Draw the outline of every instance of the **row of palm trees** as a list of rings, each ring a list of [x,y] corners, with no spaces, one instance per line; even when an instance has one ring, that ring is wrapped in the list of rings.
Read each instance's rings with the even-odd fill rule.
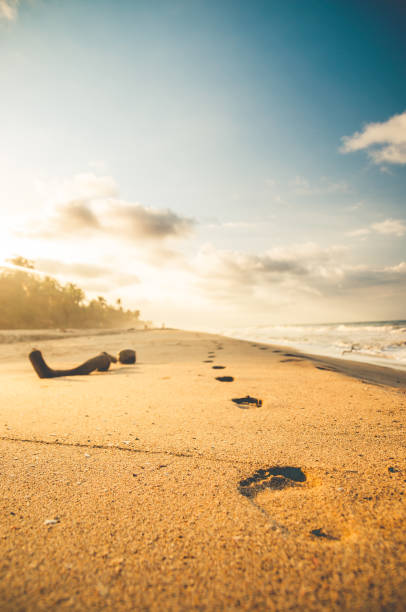
[[[17,257],[10,260],[14,267],[4,267],[0,269],[0,329],[33,329],[74,327],[83,328],[108,327],[123,327],[134,326],[140,323],[140,310],[125,310],[119,298],[114,306],[109,305],[104,297],[100,296],[87,302],[84,291],[73,283],[61,284],[56,279],[49,276],[42,276],[33,272],[35,266],[33,262],[21,257]]]

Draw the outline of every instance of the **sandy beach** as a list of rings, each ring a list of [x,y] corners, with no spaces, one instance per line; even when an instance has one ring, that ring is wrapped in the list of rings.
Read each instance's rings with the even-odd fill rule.
[[[110,372],[46,380],[38,378],[26,357],[34,344],[26,342],[0,345],[1,439],[0,610],[74,610],[403,610],[406,597],[406,538],[404,529],[406,480],[405,410],[406,372],[330,358],[309,357],[292,350],[194,332],[155,330],[43,340],[35,343],[52,367],[74,366],[104,350],[114,354],[125,347],[137,350],[136,366],[112,365]],[[262,400],[262,405],[233,403],[246,396]],[[216,377],[233,377],[232,381],[218,381]]]

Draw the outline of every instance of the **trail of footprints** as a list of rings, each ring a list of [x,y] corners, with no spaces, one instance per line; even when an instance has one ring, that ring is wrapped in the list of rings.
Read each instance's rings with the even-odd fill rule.
[[[341,520],[336,511],[337,501],[336,490],[343,491],[341,486],[333,491],[318,470],[305,470],[297,466],[275,466],[259,469],[250,476],[239,481],[237,491],[266,516],[273,528],[290,537],[307,538],[334,546],[351,532],[352,509],[348,510],[350,516],[346,516],[346,507],[341,508]],[[232,402],[240,408],[245,409],[262,406],[262,400],[247,395],[243,397],[232,398]],[[302,361],[297,355],[273,348],[272,352],[281,354],[281,362],[298,362]],[[234,376],[219,376],[214,379],[221,382],[234,382]],[[217,354],[211,350],[205,363],[213,363]],[[323,498],[323,512],[314,513],[314,509]],[[315,365],[319,370],[336,371],[332,367]],[[225,370],[225,365],[211,365],[212,370]],[[301,519],[297,518],[298,507],[309,510],[300,513]],[[269,348],[253,344],[254,349],[265,350]],[[360,514],[357,524],[362,524],[364,519]],[[319,485],[323,485],[324,492],[320,495]],[[218,345],[215,350],[222,350],[222,346]],[[389,468],[390,474],[395,468]],[[364,497],[365,501],[373,497]]]
[[[250,476],[240,480],[237,486],[238,492],[265,514],[273,527],[286,535],[294,537],[303,537],[335,545],[348,535],[350,519],[343,516],[339,521],[335,511],[337,500],[336,493],[325,491],[323,512],[314,513],[316,491],[320,491],[319,485],[328,485],[320,475],[318,470],[306,470],[296,466],[277,466],[259,469]],[[230,400],[239,407],[245,409],[262,406],[262,400],[247,395],[243,397]],[[280,353],[283,358],[279,362],[299,362],[303,361],[299,356],[291,353],[286,353],[281,350],[273,349],[273,353]],[[298,506],[312,508],[311,512],[301,513],[301,520],[297,520]],[[234,382],[234,376],[219,376],[214,379],[221,382]],[[317,369],[332,372],[336,371],[332,366],[316,365]],[[216,357],[216,353],[211,351],[204,363],[212,363]],[[212,365],[212,370],[224,370],[227,366],[221,365]],[[266,350],[270,348],[253,344],[252,347],[261,350]],[[219,345],[215,348],[221,351],[223,347]],[[373,497],[364,497],[364,500],[371,500]],[[362,523],[363,519],[360,515],[358,522]],[[389,473],[393,472],[395,468],[389,468]],[[341,492],[343,487],[335,488]]]
[[[247,395],[247,396],[239,398],[233,398],[232,401],[241,408],[247,409],[253,406],[260,407],[262,406],[262,400]],[[234,376],[221,376],[215,377],[215,380],[222,382],[234,382]],[[204,363],[213,363],[216,355],[213,351],[209,351],[207,356],[208,358],[202,362]],[[211,369],[220,370],[225,369],[227,366],[219,365],[213,365]],[[217,345],[215,350],[223,350],[223,346]],[[268,347],[260,347],[262,350],[266,350]]]
[[[233,398],[232,401],[240,407],[246,409],[254,406],[258,407],[262,407],[262,400],[247,395],[247,396],[239,398]],[[278,349],[273,349],[272,352],[279,354],[284,358],[280,360],[280,363],[299,363],[303,361],[299,356],[293,353],[284,352]],[[217,354],[213,351],[208,351],[207,359],[202,362],[205,363],[214,363]],[[234,382],[234,377],[226,375],[224,376],[218,376],[214,379],[220,382]],[[271,349],[267,346],[261,346],[255,343],[250,346],[259,350],[264,351]],[[328,371],[335,371],[334,368],[322,366],[316,366],[316,369]],[[220,370],[227,368],[223,365],[213,365],[211,369]],[[216,345],[216,350],[222,350],[224,346],[220,345]]]

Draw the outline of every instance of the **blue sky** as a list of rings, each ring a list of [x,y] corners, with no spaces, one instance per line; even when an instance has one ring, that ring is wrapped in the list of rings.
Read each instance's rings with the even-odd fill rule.
[[[145,317],[177,325],[200,326],[404,318],[406,278],[405,249],[406,223],[406,44],[403,36],[406,14],[401,2],[356,1],[218,2],[205,1],[41,0],[0,0],[0,68],[1,98],[0,181],[3,258],[18,252],[37,261],[38,269],[76,282],[91,293],[100,292],[141,308]]]

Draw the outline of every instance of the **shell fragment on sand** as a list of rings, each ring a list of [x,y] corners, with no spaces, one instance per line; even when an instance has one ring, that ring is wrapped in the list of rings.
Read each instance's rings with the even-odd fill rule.
[[[54,519],[48,519],[44,521],[44,525],[47,526],[52,526],[57,524],[61,522],[60,521],[59,517],[55,517]]]

